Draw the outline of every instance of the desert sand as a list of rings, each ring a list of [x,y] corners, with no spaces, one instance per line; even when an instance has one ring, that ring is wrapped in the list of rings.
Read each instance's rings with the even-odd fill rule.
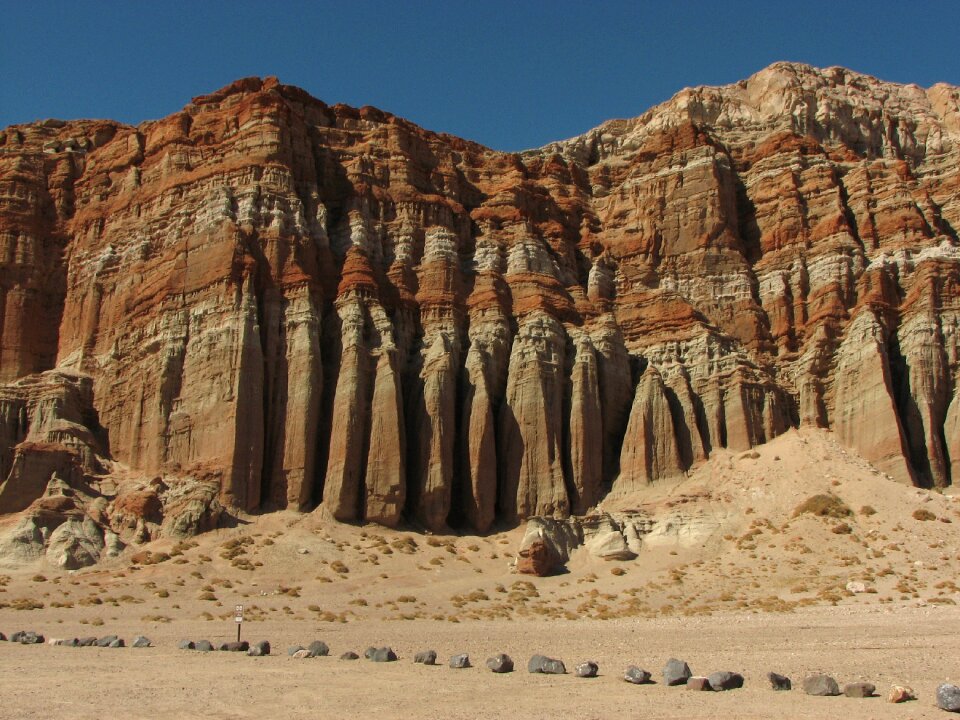
[[[238,525],[177,543],[165,539],[86,569],[66,573],[41,563],[0,568],[0,632],[34,629],[49,638],[145,634],[156,647],[110,649],[0,643],[0,717],[47,718],[336,717],[714,718],[903,718],[948,717],[934,705],[934,689],[941,682],[960,682],[960,594],[956,585],[960,504],[955,496],[897,484],[837,445],[827,431],[793,431],[747,454],[720,452],[681,483],[603,501],[604,512],[645,511],[660,521],[635,561],[606,562],[577,549],[563,573],[541,578],[519,575],[512,568],[523,527],[482,536],[437,535],[337,524],[319,514],[278,513],[240,518]],[[723,693],[699,693],[657,684],[633,686],[620,679],[630,663],[651,671],[656,681],[670,656],[686,660],[696,675],[727,669],[744,674],[745,688]],[[177,650],[180,639],[234,640],[233,605],[245,605],[244,640],[270,640],[274,652],[268,657]],[[798,688],[805,674],[830,673],[841,684],[862,680],[876,684],[880,698],[809,697]],[[826,517],[794,512],[807,498],[827,492],[835,495],[850,514]],[[563,676],[528,675],[525,663],[534,652],[561,658],[570,672]],[[388,644],[400,655],[396,663],[339,660],[341,652]],[[330,645],[330,657],[295,661],[286,648],[317,639]],[[485,659],[501,651],[513,656],[517,671],[497,676],[484,667]],[[913,687],[919,699],[895,706],[882,697],[894,682]],[[770,670],[792,677],[793,692],[773,692],[765,678]],[[599,678],[577,679],[571,670],[585,659],[600,663]],[[413,655],[424,648],[437,650],[440,668],[413,664]],[[451,670],[445,663],[455,653],[469,653],[474,668]]]

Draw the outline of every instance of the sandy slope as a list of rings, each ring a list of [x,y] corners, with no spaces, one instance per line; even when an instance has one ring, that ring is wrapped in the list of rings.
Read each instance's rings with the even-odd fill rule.
[[[173,555],[159,564],[131,565],[129,554],[93,569],[66,574],[43,565],[2,569],[0,632],[32,628],[54,637],[146,633],[158,646],[145,651],[0,644],[0,717],[311,717],[330,711],[342,717],[728,717],[934,717],[933,688],[945,679],[960,683],[960,595],[956,588],[960,500],[896,484],[836,446],[828,432],[791,432],[751,454],[719,454],[680,485],[656,487],[638,497],[607,499],[602,509],[644,511],[659,520],[637,560],[610,564],[577,550],[566,574],[533,579],[513,574],[510,566],[522,529],[482,537],[434,536],[331,524],[319,515],[267,514],[180,546],[161,540],[147,549]],[[865,678],[884,690],[894,681],[913,685],[921,699],[898,707],[879,699],[816,698],[767,690],[764,674],[771,669],[800,680],[806,672],[829,671],[842,683]],[[730,668],[746,674],[746,688],[727,694],[699,694],[657,686],[635,687],[618,680],[624,666],[632,662],[656,673],[670,656],[684,657],[698,673]],[[245,638],[271,640],[278,655],[257,659],[224,654],[202,655],[175,650],[179,638],[231,639],[233,604],[246,605]],[[334,654],[389,643],[402,657],[392,666],[325,658],[298,662],[285,657],[287,646],[320,638]],[[602,678],[528,676],[525,661],[537,651],[563,658],[569,669],[586,658],[600,662]],[[854,514],[841,519],[791,514],[804,499],[824,491],[836,494]],[[479,667],[458,671],[413,665],[412,654],[432,646],[443,658],[466,651]],[[501,650],[514,656],[520,672],[501,677],[482,669],[483,659]],[[877,592],[849,593],[851,580]],[[932,520],[914,519],[915,510],[925,510]]]

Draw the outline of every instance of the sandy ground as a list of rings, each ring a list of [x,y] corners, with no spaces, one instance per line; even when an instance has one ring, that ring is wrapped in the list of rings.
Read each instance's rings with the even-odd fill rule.
[[[273,513],[185,542],[155,541],[147,563],[131,561],[137,548],[93,568],[68,573],[43,564],[0,568],[0,632],[34,629],[50,638],[146,634],[156,647],[142,650],[0,645],[0,718],[318,717],[571,718],[901,718],[948,717],[933,704],[939,682],[960,682],[960,592],[955,583],[960,559],[960,501],[954,496],[897,485],[837,446],[827,432],[792,432],[750,454],[718,453],[682,483],[652,488],[641,496],[607,499],[604,510],[633,510],[657,519],[660,531],[648,537],[638,559],[610,564],[578,549],[564,573],[544,578],[519,577],[510,568],[523,528],[478,537],[339,526],[316,514]],[[772,669],[799,681],[810,672],[828,672],[842,684],[866,679],[884,694],[893,682],[913,686],[919,700],[895,706],[882,699],[821,698],[771,691],[764,676]],[[658,676],[669,657],[683,658],[698,675],[726,669],[744,673],[745,688],[725,693],[696,693],[657,684],[636,687],[620,680],[625,666],[635,663]],[[261,659],[226,653],[203,654],[176,650],[179,639],[234,639],[233,606],[245,605],[244,639],[271,641],[275,654]],[[600,663],[600,678],[529,675],[525,663],[534,652],[561,658],[569,669],[588,659]],[[833,518],[793,512],[806,499],[821,492],[837,495],[846,513]],[[394,664],[338,660],[341,652],[389,644],[401,658]],[[332,657],[292,661],[286,649],[318,638],[330,644]],[[482,663],[498,651],[511,654],[518,667],[512,675],[494,675]],[[436,649],[444,666],[424,667],[411,662],[416,651]],[[445,666],[449,655],[468,652],[475,667],[456,671]]]

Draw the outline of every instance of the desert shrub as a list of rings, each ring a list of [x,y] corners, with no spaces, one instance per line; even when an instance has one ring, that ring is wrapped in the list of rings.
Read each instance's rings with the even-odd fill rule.
[[[832,533],[840,535],[846,535],[852,533],[852,529],[850,525],[844,522],[836,525],[831,529]]]
[[[930,521],[936,519],[936,515],[929,511],[925,509],[916,509],[912,514],[913,518],[919,521]]]
[[[859,509],[859,514],[865,516],[871,516],[877,513],[876,509],[869,505],[864,505]]]
[[[832,494],[828,493],[826,494],[819,494],[809,497],[794,509],[793,514],[794,517],[807,513],[822,517],[828,517],[840,519],[853,515],[850,509],[840,498]]]

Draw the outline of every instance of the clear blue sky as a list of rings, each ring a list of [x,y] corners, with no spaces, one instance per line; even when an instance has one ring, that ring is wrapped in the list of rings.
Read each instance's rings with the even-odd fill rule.
[[[780,59],[825,66],[841,65],[897,82],[960,84],[960,1],[833,0],[792,3],[729,0],[604,2],[591,0],[489,1],[425,1],[255,2],[247,0],[87,0],[0,0],[0,127],[41,118],[106,117],[130,123],[161,117],[182,108],[193,96],[212,91],[243,75],[275,75],[329,103],[378,106],[433,130],[448,132],[503,150],[517,150],[576,135],[612,117],[634,117],[687,85],[732,83]]]

